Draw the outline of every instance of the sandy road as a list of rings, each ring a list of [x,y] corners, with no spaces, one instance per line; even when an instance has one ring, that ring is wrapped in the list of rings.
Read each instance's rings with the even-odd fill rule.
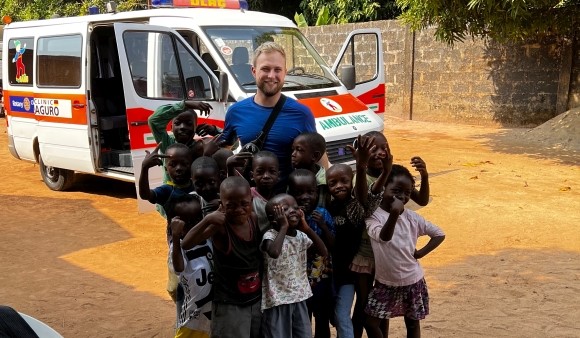
[[[433,201],[419,212],[446,230],[447,238],[443,245],[423,260],[431,297],[431,315],[422,323],[424,337],[578,337],[580,333],[580,307],[576,306],[580,287],[580,161],[575,154],[540,151],[532,145],[517,144],[508,130],[404,121],[390,119],[386,131],[397,163],[407,164],[412,155],[421,155],[428,164]],[[164,291],[166,276],[166,250],[163,221],[155,214],[137,215],[134,187],[130,184],[80,174],[72,192],[55,192],[48,190],[41,180],[37,165],[17,161],[8,153],[4,119],[0,119],[0,204],[0,302],[44,321],[67,337],[169,337],[174,316],[174,307]],[[392,337],[404,336],[402,320],[393,320],[391,326]]]

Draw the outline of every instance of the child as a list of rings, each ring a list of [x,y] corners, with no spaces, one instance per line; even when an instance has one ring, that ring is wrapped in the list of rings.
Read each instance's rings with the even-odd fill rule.
[[[252,163],[252,180],[254,181],[255,187],[251,187],[253,209],[258,218],[258,224],[262,234],[266,232],[270,227],[270,221],[266,213],[266,205],[268,201],[274,194],[274,188],[278,182],[279,174],[279,165],[278,158],[274,153],[267,151],[260,151],[253,156]]]
[[[161,144],[158,144],[152,153],[147,152],[146,156],[142,163],[142,168],[139,180],[139,196],[143,199],[160,206],[160,211],[165,216],[165,210],[168,204],[171,200],[190,193],[195,189],[191,180],[191,175],[192,155],[190,150],[186,145],[179,143],[175,143],[167,147],[165,156],[158,154]],[[158,165],[162,165],[162,159],[166,160],[165,166],[173,184],[164,184],[152,190],[149,185],[149,169],[154,166]],[[176,304],[178,313],[181,308],[182,296],[181,291],[178,286],[178,281],[177,277],[171,270],[171,265],[168,258],[168,274],[167,291]],[[167,222],[166,236],[169,245],[171,239],[169,222]]]
[[[235,154],[229,149],[223,148],[221,148],[215,152],[212,156],[213,159],[217,162],[219,170],[220,182],[221,183],[228,176],[227,173],[227,159]]]
[[[214,282],[213,286],[214,298],[212,305],[212,320],[211,327],[212,337],[228,338],[247,337],[255,338],[259,337],[261,321],[260,301],[261,297],[261,283],[262,257],[259,248],[261,238],[257,224],[256,216],[252,211],[252,203],[249,183],[242,177],[235,176],[226,178],[220,186],[220,196],[221,204],[218,210],[205,217],[189,231],[182,242],[182,247],[187,250],[211,238],[214,250]]]
[[[195,142],[193,137],[196,131],[197,115],[193,109],[200,111],[207,116],[212,108],[208,103],[197,101],[187,100],[172,104],[160,106],[148,119],[148,123],[156,142],[161,145],[160,148],[162,154],[166,154],[166,148],[175,143],[180,143],[184,144],[193,150],[195,157],[201,156],[203,150],[203,146],[201,142]],[[164,168],[163,184],[171,182],[169,175]],[[172,134],[167,133],[167,124],[172,121]]]
[[[178,317],[176,333],[175,337],[183,338],[187,337],[196,338],[200,337],[208,338],[210,326],[213,275],[212,268],[212,248],[211,241],[205,241],[189,250],[185,251],[181,248],[181,239],[192,227],[202,219],[201,203],[196,195],[183,195],[175,200],[171,201],[167,209],[167,215],[170,222],[170,227],[172,235],[172,240],[170,248],[170,262],[174,272],[179,275],[179,281],[184,291],[184,301]]]
[[[203,215],[204,216],[218,209],[219,204],[219,187],[220,183],[219,172],[219,168],[217,163],[212,157],[202,156],[193,161],[191,168],[191,176],[195,191],[195,193],[201,197]]]
[[[408,337],[420,338],[420,325],[419,320],[424,319],[429,312],[429,299],[423,271],[418,260],[428,254],[442,243],[445,237],[442,230],[413,211],[404,208],[404,204],[409,201],[414,187],[414,178],[406,168],[394,164],[388,179],[383,199],[380,206],[366,222],[368,233],[370,237],[376,263],[375,285],[369,295],[367,305],[365,310],[368,315],[367,322],[367,331],[369,338],[382,338],[388,336],[388,323],[386,332],[382,332],[380,325],[381,320],[400,316],[404,316]],[[416,250],[417,237],[427,235],[432,238],[422,249]]]
[[[381,174],[377,182],[368,189],[365,174],[371,152],[374,150],[373,139],[359,136],[357,140],[357,147],[347,146],[356,159],[356,166],[357,180],[354,191],[355,195],[353,198],[353,172],[350,166],[342,164],[335,164],[326,171],[327,186],[332,197],[328,210],[333,217],[336,229],[334,248],[332,252],[334,282],[337,293],[335,311],[337,330],[337,335],[343,338],[353,337],[353,329],[350,314],[355,290],[354,286],[355,276],[349,267],[358,248],[366,217],[370,216],[382,199],[381,192],[387,177],[385,173]]]
[[[194,188],[191,179],[191,167],[193,159],[190,149],[185,144],[175,143],[167,147],[165,156],[158,153],[161,145],[159,143],[152,153],[148,152],[142,163],[142,167],[139,179],[139,197],[152,203],[161,205],[164,209],[169,200],[183,194],[189,194]],[[152,190],[149,185],[149,169],[154,166],[162,166],[162,159],[166,160],[165,166],[168,174],[171,179],[172,184],[164,184]]]
[[[317,164],[325,153],[326,151],[326,142],[323,136],[315,132],[303,132],[296,137],[293,142],[292,147],[291,161],[294,169],[306,169],[314,173],[317,181],[318,195],[318,206],[324,207],[329,201],[328,189],[326,184],[325,169]]]
[[[376,148],[372,153],[366,173],[367,181],[369,185],[376,181],[376,180],[382,171],[381,159],[385,157],[392,159],[392,155],[386,137],[380,132],[376,131],[372,131],[365,134],[368,137],[372,137],[375,141]],[[425,162],[420,157],[416,156],[411,158],[411,164],[420,175],[421,179],[421,183],[420,190],[418,190],[414,187],[411,199],[420,206],[426,206],[429,201],[429,189],[428,174]]]
[[[307,304],[310,315],[314,315],[315,321],[315,338],[330,338],[330,321],[334,308],[334,294],[332,284],[332,271],[331,258],[315,254],[309,253],[307,263],[307,273],[313,296],[307,300]],[[323,241],[329,251],[333,249],[334,244],[335,230],[334,222],[331,215],[325,208],[317,207],[317,202],[318,198],[316,177],[311,171],[304,169],[296,169],[289,175],[289,194],[295,198],[299,207],[303,211],[306,220],[309,226]]]
[[[359,248],[351,264],[350,268],[356,275],[355,291],[356,295],[356,300],[352,318],[354,335],[355,338],[361,338],[366,317],[364,310],[367,302],[368,295],[373,285],[375,264],[370,239],[366,231],[363,231],[361,237]],[[387,175],[392,165],[393,158],[386,137],[380,132],[372,131],[364,135],[374,139],[374,144],[376,148],[371,152],[371,155],[366,173],[367,184],[373,184],[383,171],[386,165],[388,166]],[[422,177],[424,172],[425,179],[421,185],[421,193],[414,189],[411,199],[417,199],[418,204],[423,205],[427,204],[429,197],[429,186],[424,162],[419,157],[415,157],[411,160],[423,169],[420,170]],[[424,194],[427,194],[426,198],[422,198]]]
[[[294,198],[287,194],[280,194],[269,200],[266,207],[267,212],[273,227],[264,234],[261,245],[265,260],[264,281],[262,288],[263,334],[264,338],[294,337],[298,338],[307,337],[312,337],[312,330],[307,308],[306,301],[312,294],[306,272],[306,251],[313,243],[318,253],[323,256],[327,256],[327,251],[323,242],[307,224],[303,213],[299,208]]]

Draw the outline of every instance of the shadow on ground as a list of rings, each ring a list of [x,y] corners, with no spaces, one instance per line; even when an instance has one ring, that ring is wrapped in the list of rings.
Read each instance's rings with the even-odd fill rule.
[[[556,144],[546,144],[539,141],[531,140],[525,138],[526,129],[503,129],[496,132],[477,135],[474,136],[475,139],[483,140],[483,144],[491,148],[492,151],[509,154],[517,154],[526,155],[538,159],[546,159],[555,161],[562,164],[573,165],[580,165],[580,149],[568,149],[560,147]]]
[[[175,316],[174,307],[171,302],[114,281],[71,264],[64,260],[62,256],[79,250],[101,246],[131,238],[130,234],[112,220],[95,209],[88,200],[44,198],[0,195],[3,205],[0,244],[0,302],[45,322],[66,337],[89,337],[168,336],[172,334],[171,326]],[[148,323],[148,318],[158,318]]]
[[[577,305],[577,296],[580,292],[580,254],[572,252],[553,249],[530,250],[526,249],[507,249],[493,254],[472,256],[460,262],[426,269],[426,278],[430,288],[431,308],[432,315],[424,323],[425,337],[571,337],[580,332],[580,309]],[[444,319],[451,315],[457,319],[453,324]]]
[[[106,196],[122,199],[133,198],[131,199],[136,199],[136,190],[135,183],[122,181],[110,178],[80,173],[76,173],[74,183],[70,190],[76,192],[81,192]]]

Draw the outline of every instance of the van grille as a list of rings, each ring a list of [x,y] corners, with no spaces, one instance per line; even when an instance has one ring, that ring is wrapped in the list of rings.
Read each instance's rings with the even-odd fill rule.
[[[326,143],[329,160],[332,164],[352,162],[355,160],[351,152],[345,147],[348,145],[352,145],[355,137],[345,139],[329,142]]]

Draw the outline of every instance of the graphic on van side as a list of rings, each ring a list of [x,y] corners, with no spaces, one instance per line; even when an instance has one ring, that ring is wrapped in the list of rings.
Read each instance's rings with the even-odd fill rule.
[[[26,68],[23,62],[23,55],[26,50],[26,43],[22,44],[19,40],[14,40],[14,42],[16,53],[11,62],[16,64],[16,75],[15,80],[19,83],[29,83],[28,77],[26,74]]]
[[[323,106],[333,112],[338,113],[342,112],[342,108],[337,102],[332,100],[328,98],[321,98],[320,101]]]
[[[33,97],[23,96],[11,96],[10,99],[10,108],[12,112],[33,113],[34,111],[34,99]]]
[[[30,113],[34,113],[34,115],[45,116],[49,116],[63,118],[72,118],[72,107],[71,100],[46,98],[35,98],[27,96],[10,96],[10,107],[12,112]]]
[[[21,37],[14,39],[10,39],[8,42],[8,80],[10,84],[17,85],[32,86],[32,80],[34,71],[34,67],[33,63],[34,59],[34,42],[33,38]]]

